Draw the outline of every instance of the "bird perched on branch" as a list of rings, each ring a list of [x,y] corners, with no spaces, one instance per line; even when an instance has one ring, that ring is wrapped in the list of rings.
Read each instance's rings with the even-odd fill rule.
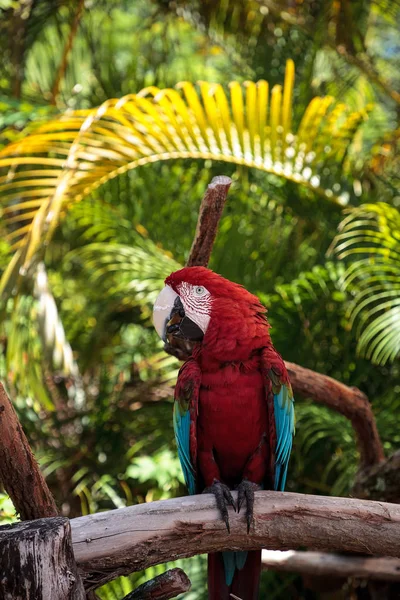
[[[165,279],[166,286],[159,295],[155,304],[153,317],[156,330],[167,346],[186,358],[180,370],[175,390],[174,415],[174,427],[179,457],[190,495],[201,492],[214,494],[219,511],[230,532],[228,506],[239,512],[245,504],[248,533],[252,525],[255,490],[262,489],[284,490],[294,431],[293,395],[283,360],[272,344],[265,309],[257,298],[241,286],[226,279],[204,267],[185,267]],[[257,600],[261,567],[261,551],[231,551],[208,555],[208,586],[210,600],[230,600],[232,593],[243,600]],[[231,492],[234,488],[239,492],[236,506]]]

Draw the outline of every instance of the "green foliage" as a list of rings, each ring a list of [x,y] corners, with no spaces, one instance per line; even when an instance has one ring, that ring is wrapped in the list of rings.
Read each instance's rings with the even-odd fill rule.
[[[382,203],[363,205],[359,208],[352,210],[342,223],[334,243],[335,251],[340,259],[350,258],[351,262],[343,278],[343,287],[352,291],[353,300],[349,308],[351,325],[356,325],[359,352],[378,364],[385,364],[399,356],[400,351],[400,213],[395,207]]]
[[[399,288],[399,94],[400,57],[397,46],[400,17],[398,2],[359,0],[355,2],[263,0],[186,1],[106,0],[85,3],[80,15],[78,2],[37,0],[24,5],[24,19],[19,18],[20,2],[0,2],[0,34],[4,53],[0,71],[0,272],[3,280],[0,331],[0,376],[6,381],[19,416],[47,480],[63,513],[71,517],[185,493],[173,437],[171,397],[179,363],[165,354],[151,324],[151,306],[166,275],[186,262],[194,234],[200,199],[212,176],[223,173],[234,179],[211,259],[211,267],[259,295],[268,308],[274,343],[285,358],[358,387],[369,396],[387,455],[399,448],[398,426],[400,374],[397,362],[400,349],[398,304]],[[298,398],[295,445],[289,469],[288,490],[311,493],[348,495],[356,472],[358,455],[350,422],[326,408]],[[265,572],[262,577],[262,598],[306,597],[301,579],[293,575]],[[105,585],[97,594],[105,600],[118,598],[172,565],[161,565]],[[185,600],[205,599],[205,556],[176,562],[188,573],[194,587]],[[9,497],[0,494],[0,521],[14,519]],[[334,259],[326,254],[336,235]],[[343,220],[341,205],[352,207]],[[174,89],[178,80],[189,83]]]
[[[0,524],[10,524],[16,521],[15,509],[11,500],[7,494],[0,493]]]

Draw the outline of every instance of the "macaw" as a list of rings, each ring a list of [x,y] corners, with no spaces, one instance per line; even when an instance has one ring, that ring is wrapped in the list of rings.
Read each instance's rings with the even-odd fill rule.
[[[272,345],[265,309],[257,298],[240,285],[232,282],[204,267],[186,267],[168,276],[154,306],[153,321],[159,335],[169,347],[178,348],[187,358],[180,369],[175,390],[174,413],[173,422],[179,457],[189,494],[204,492],[214,494],[217,506],[229,532],[228,505],[239,511],[245,502],[248,533],[253,519],[254,491],[260,489],[284,490],[294,431],[294,400],[286,368],[282,358]],[[208,555],[208,587],[210,600],[230,600],[232,593],[242,600],[257,600],[261,567],[261,551],[227,551]],[[238,491],[237,506],[231,493],[234,488]]]

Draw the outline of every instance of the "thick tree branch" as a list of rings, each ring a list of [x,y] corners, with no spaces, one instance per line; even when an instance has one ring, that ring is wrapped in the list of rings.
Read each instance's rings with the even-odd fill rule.
[[[376,423],[371,406],[366,396],[357,388],[349,387],[334,379],[292,363],[286,362],[290,380],[295,394],[303,396],[325,405],[337,411],[350,420],[355,431],[360,454],[360,463],[361,468],[376,464],[384,459],[383,447],[377,429]]]
[[[264,548],[284,550],[306,547],[312,550],[337,551],[400,557],[400,505],[351,499],[264,491],[256,493],[254,525],[248,536],[244,514],[236,514],[230,509],[231,534],[229,534],[217,511],[214,496],[204,495],[154,502],[77,518],[71,520],[74,554],[87,588],[94,588],[118,576],[141,570],[153,565],[185,557],[228,549],[251,549]]]
[[[343,578],[351,577],[389,581],[400,581],[400,560],[396,558],[384,557],[364,557],[326,553],[322,552],[287,550],[289,551],[262,550],[262,564],[264,569],[269,569],[280,571],[300,573],[319,577],[324,576]]]
[[[206,191],[201,203],[195,236],[187,263],[187,266],[207,266],[209,261],[217,232],[219,223],[224,207],[227,195],[232,182],[230,178],[226,176],[218,176],[213,178]]]
[[[22,520],[31,520],[43,517],[53,517],[59,514],[53,497],[41,473],[14,409],[1,383],[0,384],[0,480],[11,499]]]
[[[173,568],[145,583],[126,596],[125,596],[123,600],[169,600],[189,590],[191,586],[191,582],[182,569],[178,568]]]

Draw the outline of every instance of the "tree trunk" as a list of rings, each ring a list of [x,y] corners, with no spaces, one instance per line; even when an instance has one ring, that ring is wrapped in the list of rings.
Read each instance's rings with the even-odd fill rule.
[[[43,519],[0,527],[0,563],[1,567],[0,588],[0,598],[6,600],[86,600],[85,592],[75,562],[72,548],[70,523],[67,518],[58,517],[50,519]]]

